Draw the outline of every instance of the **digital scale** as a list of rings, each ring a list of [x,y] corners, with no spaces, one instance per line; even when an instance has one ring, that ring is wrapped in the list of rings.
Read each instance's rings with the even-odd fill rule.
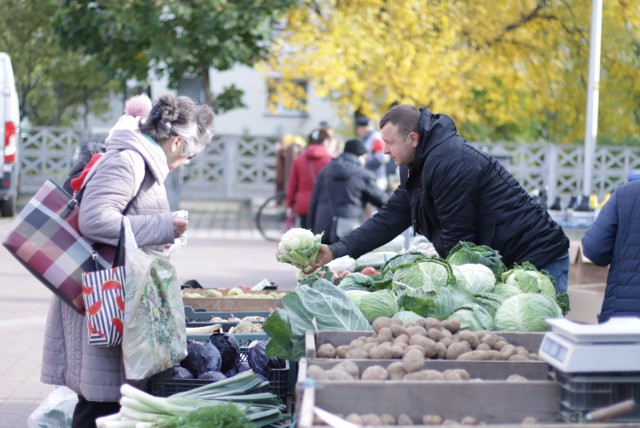
[[[603,372],[640,372],[640,318],[632,317],[612,317],[606,323],[594,325],[580,324],[564,319],[547,319],[552,331],[546,333],[540,345],[539,356],[554,367],[566,373]]]

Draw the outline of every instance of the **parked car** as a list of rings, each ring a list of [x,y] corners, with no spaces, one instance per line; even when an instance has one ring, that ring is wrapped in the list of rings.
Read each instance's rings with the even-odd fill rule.
[[[18,97],[12,65],[8,54],[0,52],[0,143],[2,147],[0,154],[0,216],[9,217],[15,214],[18,195],[18,187],[19,167],[18,156],[20,117]]]

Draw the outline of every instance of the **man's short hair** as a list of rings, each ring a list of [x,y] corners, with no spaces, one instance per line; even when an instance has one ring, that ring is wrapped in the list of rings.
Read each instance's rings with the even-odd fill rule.
[[[412,106],[407,104],[402,104],[392,108],[381,118],[379,125],[381,130],[387,123],[391,123],[397,126],[399,134],[404,137],[408,135],[411,132],[415,132],[420,133],[419,125],[421,112]]]

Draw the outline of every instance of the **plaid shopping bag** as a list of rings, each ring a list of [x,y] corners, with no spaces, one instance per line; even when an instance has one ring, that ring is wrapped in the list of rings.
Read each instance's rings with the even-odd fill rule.
[[[113,260],[114,247],[102,246],[94,261],[92,243],[80,234],[78,226],[78,202],[51,180],[47,180],[23,209],[3,242],[8,251],[37,278],[64,301],[79,312],[84,314],[84,306],[82,294],[82,273],[95,270],[96,263],[103,269],[111,268],[110,260]]]
[[[83,273],[82,278],[82,294],[86,311],[86,319],[89,337],[88,344],[99,346],[116,346],[122,343],[124,311],[125,306],[124,299],[125,269],[123,265],[109,269]]]

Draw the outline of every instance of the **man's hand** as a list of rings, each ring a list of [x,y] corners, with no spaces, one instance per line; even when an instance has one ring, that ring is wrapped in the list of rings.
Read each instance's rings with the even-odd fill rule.
[[[321,244],[315,260],[312,264],[303,271],[306,275],[312,273],[319,268],[329,262],[334,258],[329,246],[325,244]]]

